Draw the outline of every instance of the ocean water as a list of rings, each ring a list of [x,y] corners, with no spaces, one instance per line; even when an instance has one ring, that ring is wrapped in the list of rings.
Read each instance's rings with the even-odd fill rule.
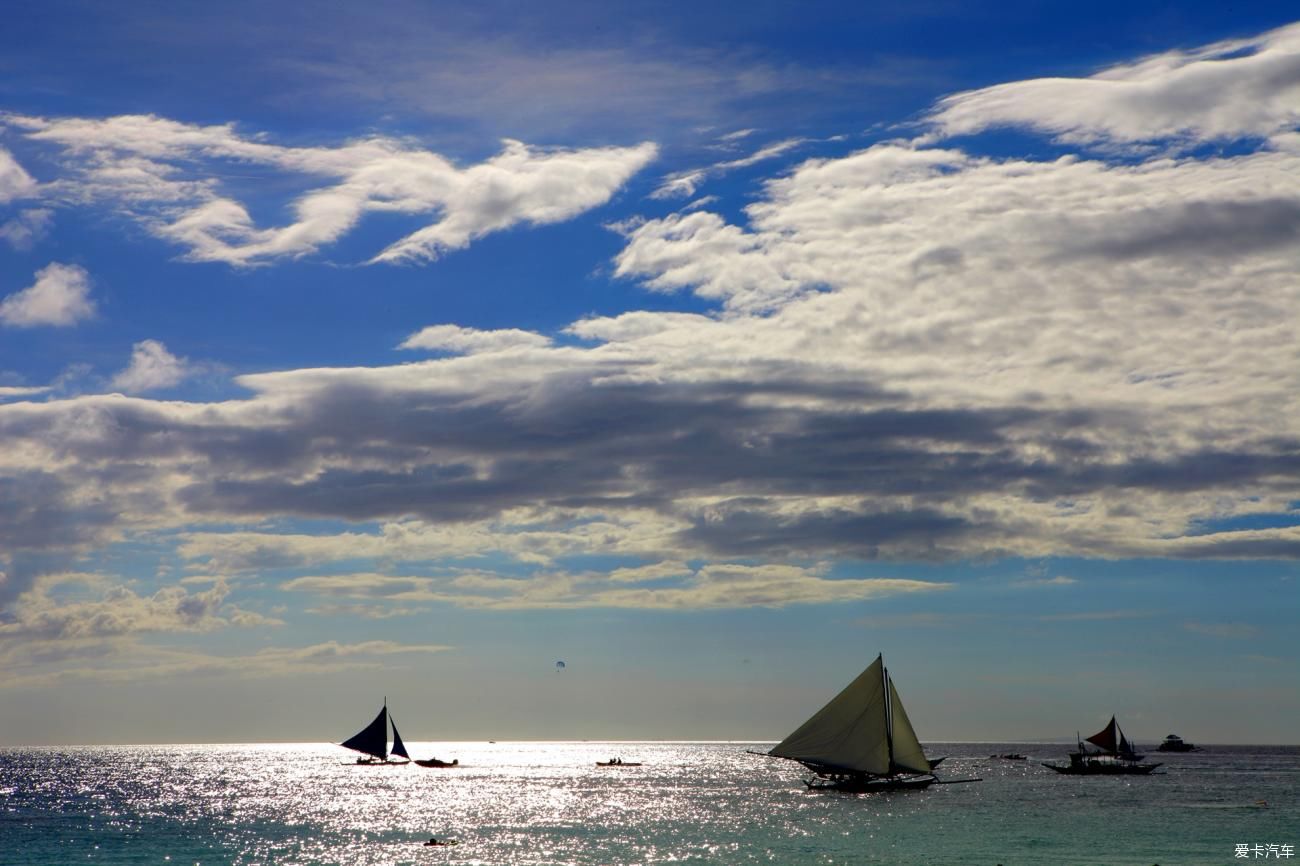
[[[799,765],[745,753],[745,743],[503,742],[499,743],[407,743],[413,756],[459,757],[462,767],[444,770],[407,766],[355,766],[345,750],[325,744],[92,747],[0,750],[0,865],[9,866],[83,864],[158,864],[164,866],[331,864],[350,866],[429,864],[1020,864],[1223,864],[1271,861],[1300,862],[1300,747],[1211,747],[1201,753],[1162,755],[1167,772],[1149,777],[1072,777],[1053,774],[1037,761],[1064,758],[1066,745],[996,744],[928,744],[929,755],[950,754],[939,775],[947,779],[982,777],[981,783],[934,786],[924,791],[866,795],[808,792]],[[602,770],[593,764],[615,754],[645,766]],[[994,761],[987,755],[1016,751],[1031,756],[1028,762]],[[455,847],[423,847],[431,835],[459,840]],[[1249,857],[1237,857],[1238,845],[1250,846]]]

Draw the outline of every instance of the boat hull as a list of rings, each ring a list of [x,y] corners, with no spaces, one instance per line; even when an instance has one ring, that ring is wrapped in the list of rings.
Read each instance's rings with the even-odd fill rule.
[[[455,768],[459,767],[459,763],[458,759],[451,762],[446,762],[436,759],[418,759],[413,762],[421,767],[432,768]]]
[[[898,777],[868,777],[850,776],[830,778],[822,781],[804,780],[809,790],[830,790],[851,793],[879,793],[895,791],[921,790],[938,781],[932,776]]]

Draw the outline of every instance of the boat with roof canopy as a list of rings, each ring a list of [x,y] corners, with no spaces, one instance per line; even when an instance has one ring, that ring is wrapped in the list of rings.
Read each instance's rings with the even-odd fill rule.
[[[1072,775],[1147,775],[1162,764],[1142,761],[1145,756],[1137,753],[1118,725],[1113,715],[1107,726],[1085,740],[1079,738],[1076,751],[1069,753],[1069,764],[1043,763],[1044,766],[1058,773]],[[1099,750],[1089,750],[1086,744],[1093,744]]]

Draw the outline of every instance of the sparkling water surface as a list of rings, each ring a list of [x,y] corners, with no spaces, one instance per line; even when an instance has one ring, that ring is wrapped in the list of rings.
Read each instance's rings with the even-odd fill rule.
[[[1053,774],[1038,762],[1064,758],[1066,745],[928,744],[928,755],[950,754],[940,771],[944,780],[981,776],[981,783],[934,786],[922,792],[858,795],[807,791],[799,765],[745,753],[771,744],[703,743],[502,742],[498,743],[407,743],[412,755],[460,759],[458,769],[357,765],[337,746],[311,744],[96,747],[0,750],[0,865],[153,864],[172,866],[323,864],[354,866],[413,864],[994,864],[1224,864],[1284,859],[1277,856],[1236,857],[1237,845],[1291,845],[1300,864],[1300,747],[1211,747],[1200,753],[1159,755],[1167,772],[1149,777],[1072,777]],[[641,767],[597,768],[594,762],[616,755]],[[433,835],[459,840],[455,847],[422,846]],[[990,753],[1026,753],[1030,761],[993,760]]]

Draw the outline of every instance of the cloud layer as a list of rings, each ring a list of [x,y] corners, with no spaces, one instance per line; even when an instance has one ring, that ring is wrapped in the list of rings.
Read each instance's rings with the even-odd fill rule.
[[[295,369],[239,376],[245,396],[211,404],[106,394],[0,403],[0,600],[14,629],[33,630],[44,581],[76,560],[143,538],[170,545],[184,567],[235,588],[255,574],[279,590],[381,614],[392,600],[490,609],[607,607],[675,610],[845,602],[945,588],[889,575],[889,564],[1021,557],[1293,559],[1300,555],[1300,521],[1284,520],[1300,497],[1300,273],[1300,138],[1294,130],[1295,29],[1240,43],[1171,54],[1075,81],[1021,82],[953,97],[936,106],[927,135],[804,162],[765,183],[737,220],[707,209],[624,221],[614,273],[653,292],[693,292],[707,313],[632,311],[576,321],[559,334],[415,323],[400,348],[442,354],[392,366]],[[540,152],[512,142],[499,157],[465,169],[383,138],[332,148],[286,148],[217,128],[140,117],[96,121],[8,118],[32,139],[58,148],[74,171],[52,184],[64,201],[104,198],[127,205],[157,234],[184,244],[193,258],[244,264],[311,252],[339,238],[367,211],[439,217],[376,253],[375,261],[424,260],[513,224],[559,221],[604,202],[656,152],[653,146]],[[214,159],[327,179],[295,199],[293,225],[259,230],[244,207],[195,167]],[[237,626],[230,612],[202,593],[130,593],[43,613],[48,634],[77,634],[111,601],[116,622],[186,624],[181,606],[198,607],[197,625]],[[1075,152],[1048,160],[985,152],[955,138],[1007,123],[1050,134]],[[144,341],[116,384],[135,393],[176,382],[186,363],[155,341]],[[1061,94],[1081,94],[1082,108],[1067,120],[1054,109]],[[1236,145],[1221,153],[1196,148],[1228,137]]]

